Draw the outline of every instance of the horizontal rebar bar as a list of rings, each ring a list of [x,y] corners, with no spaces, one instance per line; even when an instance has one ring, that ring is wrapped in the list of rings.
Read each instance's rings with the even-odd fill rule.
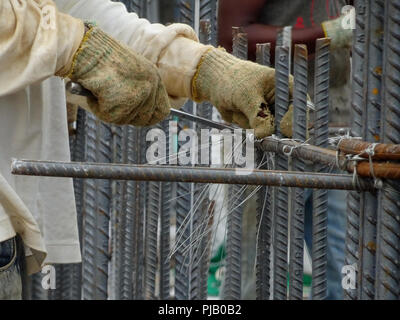
[[[373,190],[373,184],[370,180],[362,179],[359,182],[359,186],[355,186],[352,175],[336,174],[321,174],[305,172],[304,173],[266,170],[253,170],[238,168],[217,168],[183,167],[136,165],[107,164],[95,163],[83,163],[48,161],[17,160],[15,158],[12,162],[12,173],[18,175],[83,178],[94,179],[136,180],[145,181],[167,181],[186,182],[253,185],[264,185],[324,189],[353,190],[358,187],[362,190]]]
[[[354,170],[355,165],[354,161],[347,161],[341,154],[338,158],[336,155],[336,151],[322,148],[290,140],[280,140],[275,138],[267,137],[261,142],[257,143],[264,152],[273,152],[281,154],[284,154],[291,151],[291,157],[295,158],[299,158],[335,168],[342,169],[336,165],[341,164],[345,163],[346,170],[352,173]],[[400,163],[394,162],[372,162],[373,172],[370,171],[370,163],[366,159],[365,161],[357,162],[357,174],[362,177],[371,177],[395,179],[400,179]]]
[[[355,139],[342,139],[338,146],[339,150],[346,154],[351,154],[358,155],[365,158],[369,158],[369,155],[366,151],[370,149],[374,153],[371,155],[372,159],[383,160],[400,160],[400,145],[392,144],[385,144],[381,143],[377,144],[362,141]]]

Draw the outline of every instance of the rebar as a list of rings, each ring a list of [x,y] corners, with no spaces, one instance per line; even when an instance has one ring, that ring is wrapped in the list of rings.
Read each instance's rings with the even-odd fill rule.
[[[273,261],[273,299],[285,300],[287,297],[287,282],[288,264],[287,260],[288,236],[288,218],[287,220],[288,205],[287,201],[288,197],[288,190],[285,188],[277,188],[275,192],[274,205],[274,210]],[[289,101],[289,64],[290,56],[288,47],[277,46],[275,56],[275,70],[276,68],[275,83],[276,87],[275,92],[275,123],[279,124],[288,109]],[[276,170],[288,170],[288,164],[286,156],[277,153],[275,160]],[[282,138],[279,125],[276,125],[277,136]]]
[[[291,158],[300,158],[315,163],[319,163],[330,168],[335,168],[348,171],[353,173],[356,167],[358,177],[371,177],[393,179],[400,179],[400,164],[396,162],[382,162],[356,161],[349,160],[341,155],[337,155],[335,151],[314,146],[294,141],[293,140],[277,139],[273,137],[267,137],[261,141],[257,141],[255,144],[267,152],[272,152],[286,156],[289,151]]]
[[[243,192],[241,192],[241,186],[237,185],[231,185],[228,192],[234,197],[232,198],[228,205],[227,229],[226,242],[226,271],[224,289],[224,298],[231,300],[239,300],[241,297],[241,289],[242,283],[241,279],[242,265],[242,231],[242,221],[243,209],[242,205],[243,199]],[[233,41],[232,50],[234,55],[238,58],[245,60],[247,60],[248,50],[248,41],[247,34],[241,32],[241,28],[232,28]],[[238,152],[242,152],[242,150],[238,150]]]
[[[392,144],[374,143],[361,141],[357,139],[342,139],[338,145],[338,149],[343,153],[348,154],[359,155],[359,156],[367,159],[371,158],[373,160],[400,160],[400,144]],[[373,154],[366,151],[373,150]]]
[[[171,225],[170,220],[172,212],[172,205],[171,201],[172,197],[172,182],[161,182],[161,191],[162,195],[161,202],[160,224],[159,247],[160,266],[159,269],[160,278],[159,283],[159,299],[169,299],[170,295],[170,274],[171,266],[169,252],[170,254],[170,247],[171,237],[170,233]],[[169,154],[171,144],[170,141],[174,139],[169,133],[169,128],[168,121],[163,121],[161,126],[166,134],[167,139],[166,152]]]
[[[380,200],[378,212],[378,228],[375,299],[399,299],[400,295],[399,285],[400,281],[400,206],[399,197],[400,183],[389,180],[386,180],[380,193],[379,198]],[[385,0],[385,35],[384,72],[385,76],[383,88],[384,88],[383,99],[381,135],[384,143],[400,144],[400,112],[399,108],[400,100],[400,2],[397,0]]]
[[[289,300],[303,300],[303,262],[304,240],[304,208],[305,204],[304,193],[304,189],[300,188],[293,188],[291,194],[290,228],[289,283]],[[307,49],[305,45],[296,45],[294,53],[294,89],[293,96],[294,100],[293,117],[293,138],[301,141],[305,141],[307,136],[307,97],[308,57]],[[293,159],[292,162],[293,169],[298,172],[303,172],[305,168],[304,160],[300,159]]]
[[[75,177],[89,179],[105,179],[128,180],[151,181],[172,181],[202,183],[231,184],[256,185],[268,185],[280,187],[292,187],[326,189],[351,190],[359,188],[359,190],[374,190],[374,183],[370,180],[366,179],[360,180],[358,186],[353,183],[353,176],[344,174],[322,174],[310,172],[299,173],[299,172],[267,170],[252,170],[237,168],[214,168],[161,166],[139,165],[122,165],[103,163],[79,163],[48,161],[20,160],[13,160],[12,165],[12,173],[16,175],[22,175],[56,177]]]
[[[351,116],[351,132],[352,136],[361,136],[363,104],[363,89],[364,83],[363,78],[364,70],[365,36],[365,26],[366,4],[366,0],[355,0],[354,4],[356,12],[356,28],[353,34],[353,48],[352,52],[353,56],[352,63],[352,93]],[[360,193],[356,192],[349,192],[347,199],[347,223],[345,245],[345,265],[351,265],[358,264],[359,252],[359,231],[361,211],[361,202]],[[357,292],[353,289],[344,290],[344,299],[351,300],[357,299]]]
[[[213,45],[213,46],[217,46],[218,42],[217,21],[217,14],[218,8],[217,0],[200,0],[200,31],[198,35],[207,34],[207,40],[199,38],[201,42]],[[206,33],[201,31],[205,26],[201,24],[206,20],[208,24]]]
[[[269,67],[271,64],[271,44],[269,43],[265,43],[263,44],[257,44],[256,47],[256,59],[257,63]]]
[[[84,207],[84,224],[83,243],[82,247],[83,253],[83,259],[82,266],[83,270],[82,299],[107,299],[108,265],[109,260],[108,247],[109,235],[108,231],[109,227],[110,187],[110,181],[104,180],[89,180],[85,180],[84,193],[85,198]],[[110,127],[96,119],[93,114],[87,113],[86,121],[85,125],[86,129],[86,160],[89,162],[96,162],[111,163],[110,157],[111,153],[109,141],[111,140],[111,132]]]
[[[270,249],[272,237],[272,225],[273,195],[274,189],[270,187],[261,187],[256,195],[257,207],[256,217],[257,221],[257,241],[256,272],[256,291],[257,299],[262,300],[268,300],[270,296]],[[256,56],[257,62],[262,65],[270,66],[270,43],[264,44],[257,44],[257,52]],[[267,154],[260,150],[257,150],[257,166],[260,169],[268,169],[272,164],[268,163],[268,159],[265,159]]]
[[[191,245],[187,252],[185,244],[189,246],[195,229],[194,228],[198,218],[198,211],[194,210],[195,196],[195,187],[194,183],[187,184],[185,183],[177,183],[176,218],[176,241],[175,245],[178,249],[174,255],[175,261],[175,298],[179,300],[198,299],[198,281],[197,266],[193,265],[193,249]],[[199,30],[200,9],[199,0],[179,0],[179,22],[189,24],[197,33]],[[197,115],[197,105],[192,101],[188,101],[181,109],[187,113]],[[181,120],[177,122],[179,130],[183,130],[186,128],[196,129],[196,125],[192,122]],[[190,215],[190,219],[185,219],[188,213]],[[183,142],[178,142],[181,146]]]
[[[312,250],[312,298],[315,300],[324,300],[327,296],[327,222],[328,194],[327,190],[313,190],[313,207]],[[315,105],[314,144],[319,147],[328,148],[329,128],[329,88],[330,66],[330,39],[325,38],[323,39],[317,39],[316,44],[315,73],[314,89]],[[314,164],[314,172],[327,173],[328,171],[326,166],[321,164]]]
[[[383,33],[384,11],[384,4],[383,0],[374,0],[367,3],[367,17],[366,21],[367,25],[366,42],[366,57],[364,63],[364,107],[362,115],[363,130],[362,135],[364,140],[377,143],[380,139],[381,83],[383,50]],[[362,211],[359,235],[360,256],[359,261],[359,277],[358,296],[360,300],[374,300],[375,264],[376,236],[377,210],[377,195],[374,193],[362,193],[361,203],[365,206]]]

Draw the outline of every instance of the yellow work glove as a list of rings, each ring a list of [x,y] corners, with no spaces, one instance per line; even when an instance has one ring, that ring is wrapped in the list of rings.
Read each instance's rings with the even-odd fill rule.
[[[323,30],[326,38],[328,36],[331,40],[331,49],[344,48],[350,48],[352,44],[353,31],[350,26],[347,25],[347,23],[350,18],[351,13],[341,16],[335,19],[326,21],[321,24]]]
[[[73,81],[79,83],[91,92],[95,98],[88,97],[88,104],[90,111],[103,121],[120,125],[127,124],[138,126],[146,126],[156,124],[168,116],[170,111],[170,105],[168,96],[156,66],[148,60],[112,38],[97,27],[89,26],[80,46],[74,57],[70,70],[68,74],[57,74],[60,76],[69,78]]]
[[[230,123],[235,123],[244,128],[254,128],[257,139],[272,135],[275,131],[274,122],[274,117],[268,107],[274,104],[275,86],[275,70],[252,62],[238,59],[223,50],[212,48],[205,53],[201,59],[192,83],[192,96],[195,101],[210,101],[219,111],[223,119]],[[293,89],[293,78],[290,76],[290,95],[292,95]]]

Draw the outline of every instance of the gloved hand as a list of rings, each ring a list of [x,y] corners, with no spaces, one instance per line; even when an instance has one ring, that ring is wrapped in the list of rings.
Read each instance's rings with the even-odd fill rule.
[[[352,42],[353,30],[348,26],[346,26],[346,22],[350,19],[351,12],[349,14],[341,16],[335,19],[326,21],[321,24],[323,30],[325,34],[325,37],[331,38],[331,49],[344,48],[351,48]]]
[[[88,98],[88,104],[90,111],[103,121],[120,125],[127,124],[138,126],[146,126],[158,123],[169,115],[170,107],[168,95],[155,65],[148,60],[112,38],[97,27],[90,26],[86,33],[78,50],[75,55],[67,74],[56,74],[60,76],[69,78],[73,81],[79,83],[91,92],[95,98]]]
[[[192,82],[192,98],[196,101],[210,101],[219,111],[223,119],[230,123],[235,123],[244,128],[254,128],[256,138],[261,138],[272,135],[275,131],[274,122],[274,117],[268,107],[274,104],[275,86],[275,70],[271,68],[259,65],[255,63],[238,59],[222,50],[213,48],[205,53],[201,59],[196,73]],[[290,95],[292,95],[293,89],[293,79],[291,76],[289,82]]]

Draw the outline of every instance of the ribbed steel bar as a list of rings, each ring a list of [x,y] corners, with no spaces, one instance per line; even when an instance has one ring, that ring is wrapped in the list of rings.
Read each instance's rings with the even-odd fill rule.
[[[108,266],[109,258],[108,250],[109,232],[110,187],[110,181],[104,180],[93,180],[87,179],[84,188],[85,189],[83,237],[83,261],[82,265],[83,271],[82,298],[91,300],[96,299],[107,299]],[[88,113],[86,119],[86,159],[90,162],[94,162],[111,163],[111,152],[110,148],[111,132],[110,127],[96,119],[92,114]]]
[[[257,245],[256,268],[256,294],[257,300],[269,300],[270,296],[270,271],[271,273],[270,263],[272,232],[272,219],[273,199],[272,188],[267,186],[262,186],[256,195],[257,207],[256,211],[257,227]],[[257,150],[257,164],[260,169],[266,169],[273,164],[268,162],[267,154],[260,150]]]
[[[351,116],[351,136],[361,136],[362,122],[363,98],[363,88],[364,84],[363,77],[364,71],[365,37],[365,28],[366,0],[355,0],[354,4],[356,12],[356,28],[353,34],[352,67],[352,93]],[[359,251],[359,231],[361,211],[361,200],[359,192],[349,192],[347,199],[347,221],[345,247],[345,265],[358,265]],[[357,293],[355,289],[344,290],[344,299],[351,300],[357,299]]]
[[[224,299],[237,300],[241,298],[241,289],[242,283],[241,279],[242,275],[242,241],[244,241],[242,231],[242,221],[243,209],[242,204],[244,192],[241,191],[242,186],[236,185],[232,185],[229,189],[230,199],[228,207],[226,246],[226,271],[224,287]],[[234,55],[240,59],[247,60],[248,50],[248,41],[247,34],[241,32],[241,28],[232,28],[233,41],[232,50]]]
[[[318,147],[311,145],[307,145],[291,140],[282,140],[271,137],[267,137],[260,142],[256,141],[255,145],[260,146],[265,152],[274,152],[278,154],[284,155],[291,151],[291,158],[300,158],[315,163],[319,163],[329,167],[330,168],[344,169],[352,173],[356,167],[358,177],[372,177],[392,179],[400,179],[400,164],[397,162],[381,162],[375,161],[370,164],[367,160],[355,164],[354,161],[347,161],[343,156],[339,155],[338,159],[335,151]],[[371,172],[371,165],[373,170]]]
[[[146,216],[146,199],[145,197],[146,183],[138,181],[134,187],[134,196],[131,201],[134,201],[133,208],[134,212],[133,231],[134,254],[133,261],[133,299],[138,300],[144,299],[144,283],[145,253],[145,242]],[[135,145],[128,149],[128,157],[130,163],[134,158],[135,159],[133,163],[144,163],[145,153],[145,144],[146,128],[131,128],[132,132],[129,136],[134,137],[131,142],[135,141]],[[128,193],[128,200],[129,198],[129,191]]]
[[[86,139],[85,132],[85,123],[86,113],[83,109],[79,108],[77,114],[76,129],[76,133],[72,157],[72,161],[82,162],[86,161],[85,152]],[[81,179],[74,179],[74,189],[77,215],[79,238],[81,249],[82,249],[83,220],[84,194],[84,181]],[[74,264],[72,272],[72,282],[70,286],[69,298],[72,300],[80,300],[82,296],[82,263]]]
[[[111,206],[110,231],[111,242],[110,240],[111,252],[110,277],[109,283],[110,287],[109,290],[110,294],[109,298],[114,300],[120,298],[119,294],[121,285],[121,279],[122,273],[121,262],[123,259],[121,250],[122,251],[123,246],[121,242],[122,235],[121,224],[121,216],[123,213],[124,193],[126,182],[114,180],[111,184],[112,200]],[[123,163],[124,159],[123,152],[123,127],[119,126],[112,126],[112,130],[113,138],[112,143],[113,159],[113,163]]]
[[[305,204],[304,189],[300,188],[294,188],[291,193],[290,230],[289,275],[289,300],[303,300],[303,262],[304,240],[304,208]],[[307,47],[304,45],[296,45],[294,52],[294,89],[293,96],[294,100],[293,121],[293,138],[301,141],[305,141],[307,136],[307,103],[308,57]],[[300,172],[304,171],[305,167],[304,159],[292,159],[292,165],[294,170]]]
[[[198,296],[197,291],[198,287],[196,270],[192,270],[193,265],[192,263],[193,253],[192,246],[186,250],[191,241],[194,230],[195,221],[197,217],[194,208],[195,184],[177,183],[176,218],[176,237],[177,241],[175,245],[178,249],[175,254],[175,298],[179,300],[196,299]],[[179,0],[178,4],[179,12],[179,22],[188,24],[198,31],[199,10],[199,0]],[[192,101],[188,101],[182,108],[183,111],[196,115],[196,104]],[[179,130],[186,128],[196,129],[193,122],[179,119],[178,126]],[[190,219],[185,219],[188,214],[190,214]]]
[[[364,140],[372,142],[379,142],[380,138],[381,85],[383,54],[384,0],[374,0],[367,3],[366,36],[367,45],[366,48],[366,57],[364,63],[364,107],[362,115],[363,130],[362,135]],[[362,211],[359,235],[360,259],[358,279],[359,279],[358,294],[359,299],[364,300],[374,300],[375,264],[376,236],[377,210],[377,195],[374,193],[364,193],[362,201],[364,207]]]
[[[197,268],[198,274],[198,299],[203,300],[207,298],[207,292],[208,272],[210,259],[211,245],[212,244],[211,237],[210,213],[210,200],[209,189],[203,189],[201,184],[195,184],[195,198],[197,201],[198,210],[196,210],[197,219],[197,226],[192,238],[201,239],[196,247],[194,251],[194,256],[198,258],[199,267]],[[209,21],[214,19],[214,27],[215,25],[215,18],[212,16],[217,14],[212,11],[216,5],[216,1],[205,0],[207,1],[200,1],[201,5],[200,12],[200,18],[199,39],[204,44],[211,44],[216,35],[212,33],[213,24]],[[213,108],[212,104],[207,102],[197,105],[197,115],[203,118],[212,120]],[[201,141],[199,148],[202,152],[207,150],[207,157],[208,164],[201,161],[200,166],[205,167],[210,167],[211,149],[209,141],[211,138],[207,137],[207,141]],[[210,128],[197,122],[196,128],[197,134],[201,138],[201,130]],[[203,21],[204,17],[209,17],[209,19]]]
[[[328,193],[327,190],[313,190],[313,218],[312,241],[312,298],[315,300],[322,300],[326,298],[327,294],[327,216]],[[319,147],[328,148],[329,128],[329,88],[330,66],[330,39],[325,38],[323,39],[318,39],[316,43],[315,74],[314,88],[315,112],[315,118],[314,127],[315,131],[314,140],[314,144]],[[324,173],[328,172],[326,165],[318,164],[314,164],[314,171]]]
[[[171,226],[172,202],[171,203],[172,195],[172,182],[161,182],[161,188],[162,198],[160,220],[159,252],[160,260],[160,265],[159,269],[160,274],[159,285],[159,299],[169,299],[170,295],[170,272],[171,268],[170,257],[170,239],[171,237],[170,232]],[[170,151],[170,141],[174,138],[169,132],[169,121],[164,121],[161,125],[167,137],[166,151],[168,155]]]
[[[361,141],[357,139],[344,139],[340,141],[338,146],[339,150],[346,154],[358,155],[367,159],[370,157],[374,160],[400,160],[400,144],[392,144],[374,143]],[[372,155],[365,152],[373,147],[374,154]]]
[[[56,278],[61,287],[55,289],[60,291],[58,299],[65,300],[81,300],[82,269],[82,263],[78,264],[67,264],[56,266]],[[72,161],[85,161],[85,111],[79,108],[77,114],[76,128],[75,135],[70,137],[70,149]],[[82,243],[82,223],[83,218],[82,214],[83,198],[83,185],[84,181],[81,179],[74,179],[74,188],[78,227],[80,243]],[[53,298],[55,297],[51,294]]]
[[[119,286],[118,299],[128,300],[132,300],[134,295],[133,290],[133,284],[134,280],[133,275],[134,265],[134,257],[135,253],[134,246],[134,220],[136,215],[135,208],[135,181],[127,181],[124,186],[122,184],[122,190],[123,202],[119,219],[119,227],[120,229],[118,243],[118,265],[120,269],[120,274],[118,277]],[[136,163],[135,153],[133,149],[136,143],[134,129],[127,126],[123,127],[122,139],[123,160],[124,163]]]
[[[159,221],[163,213],[164,208],[163,207],[164,203],[163,198],[163,182],[148,182],[147,184],[146,205],[146,223],[144,241],[145,247],[144,281],[144,298],[148,300],[156,298],[156,288],[157,284],[156,279],[158,269],[159,251],[158,243],[159,225]],[[155,126],[155,128],[163,130],[163,124],[161,123]],[[163,260],[159,262],[163,265]],[[168,221],[168,229],[169,227],[169,219]],[[163,226],[161,223],[161,229]],[[167,276],[164,273],[163,276]]]
[[[271,64],[271,44],[269,43],[264,43],[262,44],[256,44],[256,59],[257,63],[266,66],[270,66]]]
[[[272,215],[273,205],[272,200],[274,188],[268,187],[261,187],[256,195],[257,207],[256,215],[257,223],[257,241],[256,274],[256,295],[258,300],[268,300],[270,297],[270,249],[272,237]],[[256,59],[258,64],[270,66],[270,43],[264,44],[256,44]],[[257,160],[257,167],[260,169],[268,169],[272,164],[268,163],[268,155],[261,150],[256,150]]]
[[[400,293],[400,209],[399,194],[400,184],[390,180],[386,180],[383,185],[383,188],[379,195],[380,201],[378,212],[378,231],[375,299],[400,299]],[[382,116],[382,137],[384,143],[400,144],[400,111],[399,107],[400,103],[400,1],[396,0],[387,0],[385,3],[385,25],[384,86]]]
[[[287,259],[288,241],[288,220],[287,216],[288,208],[288,190],[285,188],[277,188],[275,192],[274,205],[274,210],[273,261],[274,265],[273,272],[273,299],[283,300],[287,299],[287,283],[288,263]],[[290,56],[288,47],[281,47],[276,47],[275,60],[276,77],[275,80],[276,86],[275,93],[275,123],[279,124],[288,108],[289,102],[289,64]],[[277,154],[275,160],[276,170],[288,170],[288,163],[286,155]],[[278,137],[281,137],[279,126],[277,124],[276,129]]]
[[[61,283],[61,279],[66,277],[66,275],[61,268],[63,265],[54,265],[56,272],[56,286],[55,290],[47,290],[43,288],[42,282],[44,274],[40,272],[30,276],[31,280],[31,300],[61,300],[62,287]],[[60,277],[57,279],[57,275]]]
[[[146,218],[145,241],[145,281],[144,294],[146,300],[155,299],[156,280],[158,253],[158,225],[162,202],[162,182],[149,182],[147,185],[147,203]]]
[[[18,175],[44,176],[51,177],[74,177],[92,179],[106,179],[129,180],[152,181],[171,181],[227,184],[262,185],[268,185],[281,187],[292,187],[326,189],[348,190],[352,190],[356,188],[354,184],[352,175],[340,174],[322,174],[310,172],[298,173],[300,172],[264,170],[252,170],[233,168],[211,168],[189,167],[158,166],[136,165],[121,165],[102,163],[78,163],[25,160],[13,160],[12,165],[12,173]],[[359,190],[374,190],[374,185],[370,180],[364,179],[359,182]]]
[[[200,0],[200,33],[201,35],[202,23],[201,21],[205,21],[208,20],[209,26],[209,34],[207,44],[210,44],[214,46],[217,46],[218,42],[217,37],[218,32],[217,31],[217,14],[218,10],[217,5],[218,0]],[[205,42],[200,39],[201,43],[205,43]]]

